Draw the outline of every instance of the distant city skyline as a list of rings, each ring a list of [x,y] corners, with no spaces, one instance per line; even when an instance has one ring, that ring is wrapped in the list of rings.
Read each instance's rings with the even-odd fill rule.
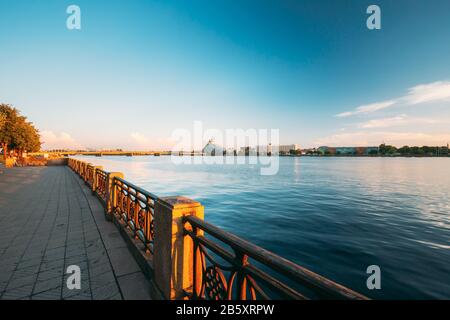
[[[226,1],[102,1],[96,0],[31,2],[22,0],[0,0],[0,64],[0,102],[14,105],[39,128],[44,142],[43,149],[91,149],[166,150],[175,144],[171,137],[173,131],[180,128],[190,129],[195,121],[202,121],[208,128],[279,129],[280,145],[298,144],[303,148],[323,146],[376,146],[383,142],[400,147],[404,145],[446,145],[450,140],[450,44],[448,38],[450,27],[450,2],[444,0],[428,1],[374,1],[381,9],[382,30],[368,30],[366,9],[373,1],[242,1],[237,4]],[[81,30],[66,29],[67,7],[73,3],[81,8]]]

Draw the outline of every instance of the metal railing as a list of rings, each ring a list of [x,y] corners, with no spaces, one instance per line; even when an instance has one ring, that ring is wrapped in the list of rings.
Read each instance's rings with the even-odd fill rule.
[[[93,165],[89,164],[88,164],[86,168],[86,180],[85,180],[88,185],[92,188],[95,186],[95,179],[96,175],[95,171],[96,169]]]
[[[104,206],[105,208],[106,206],[106,202],[108,199],[108,172],[105,171],[101,169],[96,169],[95,174],[94,181],[95,179],[95,186],[94,190],[93,190]]]
[[[195,300],[200,299],[209,300],[306,299],[368,299],[366,297],[279,256],[219,228],[193,215],[182,216],[180,228],[182,232],[176,234],[176,242],[191,241],[193,249],[186,249],[181,256],[187,267],[181,273],[187,272],[186,277],[193,280],[190,286],[182,290],[182,295],[186,298]],[[154,255],[157,250],[168,250],[166,245],[161,244],[164,240],[155,238],[155,220],[155,216],[165,217],[156,208],[156,202],[161,201],[157,196],[127,181],[116,174],[105,171],[83,161],[69,158],[68,165],[86,182],[101,201],[108,215],[113,215],[137,239],[143,243],[143,250],[148,254]],[[168,255],[180,254],[170,246]],[[172,237],[163,236],[172,242]]]
[[[367,299],[366,297],[310,271],[298,265],[204,221],[194,216],[184,216],[185,226],[185,231],[192,239],[194,243],[193,255],[194,277],[202,277],[201,281],[193,281],[200,284],[190,293],[185,293],[190,299],[224,300],[289,299],[308,299],[312,298],[329,299]],[[284,281],[279,279],[284,277]]]
[[[114,194],[116,204],[113,209],[115,214],[127,225],[137,238],[142,241],[146,249],[153,253],[154,225],[154,204],[157,198],[156,196],[145,190],[132,184],[121,178],[113,178]]]

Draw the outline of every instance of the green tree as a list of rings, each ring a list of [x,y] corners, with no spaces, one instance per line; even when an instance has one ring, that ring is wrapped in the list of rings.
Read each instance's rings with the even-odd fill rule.
[[[387,149],[387,154],[391,154],[390,155],[397,153],[397,148],[394,146],[389,146],[388,151]]]
[[[435,154],[435,149],[436,148],[427,146],[423,146],[419,149],[423,150],[421,152],[419,151],[421,154],[432,155],[434,152]]]
[[[0,104],[0,144],[3,150],[5,160],[10,150],[21,155],[25,151],[32,152],[39,151],[41,143],[40,142],[40,138],[38,130],[33,125],[33,124],[27,121],[26,117],[22,116],[16,108],[6,104]]]
[[[3,151],[4,159],[6,159],[9,150],[9,146],[13,141],[13,137],[14,123],[17,121],[18,113],[17,109],[13,108],[8,105],[4,104],[0,104],[0,113],[2,121],[0,128],[0,144]]]
[[[31,152],[35,152],[40,150],[40,137],[36,128],[34,128],[33,124],[25,121],[20,121],[16,127],[16,131],[14,135],[14,140],[11,146],[12,149],[17,151],[20,157],[23,153],[25,151]]]
[[[410,148],[410,154],[415,155],[417,155],[419,152],[419,147],[415,146],[411,147]]]
[[[439,155],[448,155],[449,153],[449,151],[447,147],[445,145],[444,147],[440,147],[439,150]]]
[[[410,147],[405,145],[406,146],[404,146],[399,149],[398,150],[400,154],[405,155],[410,154],[411,150],[410,151]]]
[[[4,114],[0,114],[0,131],[1,131],[6,121],[6,116]]]
[[[381,144],[379,147],[379,153],[382,155],[391,155],[396,153],[397,152],[397,148],[396,147],[391,145]]]

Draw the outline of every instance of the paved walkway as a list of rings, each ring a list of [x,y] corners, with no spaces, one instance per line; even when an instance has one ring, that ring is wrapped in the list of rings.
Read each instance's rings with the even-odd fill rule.
[[[98,201],[76,175],[67,166],[35,167],[4,169],[0,177],[0,299],[150,299],[149,284],[127,248],[125,243],[114,224],[105,220],[103,209]],[[69,265],[78,265],[81,269],[81,290],[69,290],[66,285],[66,270]]]

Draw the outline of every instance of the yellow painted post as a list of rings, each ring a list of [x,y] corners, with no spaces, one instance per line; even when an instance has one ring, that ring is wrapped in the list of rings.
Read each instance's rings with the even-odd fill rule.
[[[124,176],[123,173],[119,172],[110,172],[109,174],[108,172],[107,183],[106,206],[105,211],[107,219],[109,220],[111,219],[111,215],[113,211],[117,204],[117,197],[116,193],[117,187],[113,184],[114,180],[115,177],[122,178],[123,180]]]
[[[204,220],[204,207],[198,202],[185,197],[176,196],[174,197],[168,197],[158,198],[155,203],[154,222],[154,268],[155,281],[161,291],[166,299],[175,300],[184,299],[184,291],[192,291],[194,284],[194,271],[193,260],[194,248],[192,239],[188,236],[184,236],[182,217],[192,215]],[[199,281],[201,285],[201,277],[197,276],[195,286],[199,288]],[[198,264],[195,269],[198,275]]]

